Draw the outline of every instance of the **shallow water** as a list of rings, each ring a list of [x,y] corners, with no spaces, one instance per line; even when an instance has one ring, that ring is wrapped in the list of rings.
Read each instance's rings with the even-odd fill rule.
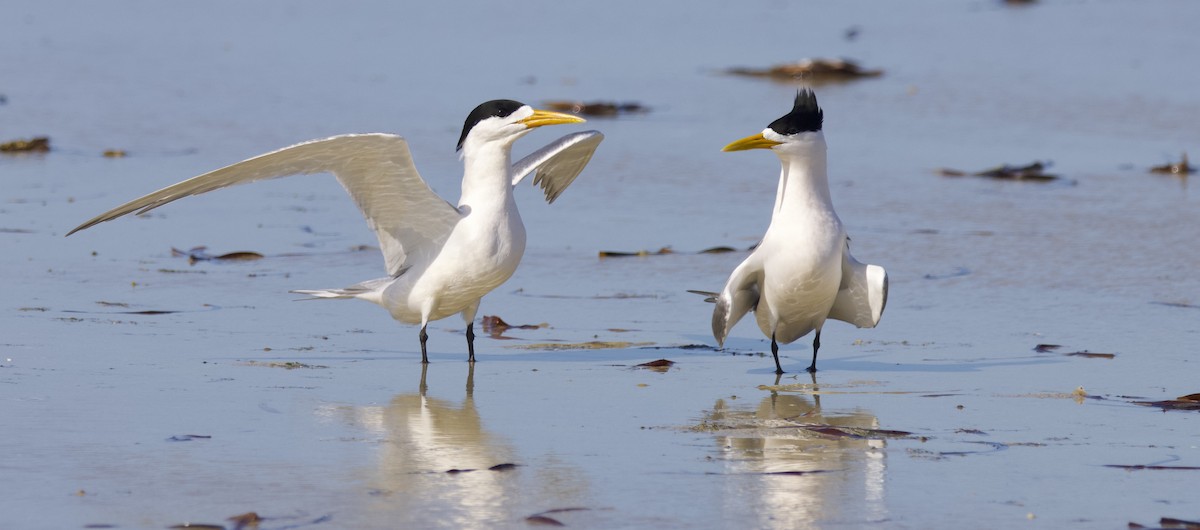
[[[526,527],[535,515],[583,528],[800,527],[1109,527],[1197,516],[1196,469],[1119,469],[1107,465],[1200,467],[1197,415],[1133,404],[1195,393],[1200,307],[1200,203],[1191,181],[1146,172],[1200,145],[1198,75],[1185,59],[1200,54],[1191,26],[1200,8],[1188,2],[1044,2],[1014,9],[995,2],[924,2],[887,14],[866,4],[692,3],[687,9],[628,2],[589,7],[555,3],[342,7],[318,2],[9,4],[0,18],[0,63],[16,74],[0,79],[0,140],[49,134],[55,151],[41,156],[1,156],[0,267],[9,280],[0,310],[0,528],[161,527],[190,522],[234,525],[225,518],[253,510],[265,518],[261,528]],[[461,321],[451,318],[430,327],[431,367],[421,370],[415,332],[370,304],[293,301],[288,289],[342,286],[382,274],[374,239],[333,179],[314,177],[264,183],[175,203],[143,218],[122,219],[64,239],[65,231],[102,210],[177,180],[290,143],[345,132],[384,131],[408,135],[417,164],[436,190],[454,198],[461,169],[452,150],[468,108],[495,97],[639,101],[650,113],[588,122],[608,136],[587,170],[554,206],[543,204],[535,188],[518,191],[530,247],[515,277],[484,300],[480,314],[544,327],[479,338],[479,364],[467,367]],[[766,66],[809,56],[847,56],[887,72],[880,78],[816,87],[825,112],[834,199],[861,260],[886,266],[892,283],[888,309],[878,329],[827,326],[816,378],[802,372],[810,354],[806,338],[786,348],[785,376],[776,379],[765,341],[751,323],[739,324],[723,352],[708,348],[710,307],[686,289],[716,289],[746,253],[694,254],[710,246],[752,246],[767,226],[778,166],[767,153],[720,153],[722,145],[757,131],[786,110],[796,85],[718,75],[727,66]],[[976,170],[1047,159],[1063,180],[1045,184],[937,176],[940,166]],[[170,251],[204,245],[213,253],[252,249],[268,257],[252,262],[190,264]],[[657,250],[666,245],[676,254],[599,260],[597,250]],[[567,131],[550,129],[517,142],[522,154]],[[662,357],[676,362],[664,372],[634,367]],[[1112,359],[1064,355],[1084,350],[1116,354]],[[126,149],[126,159],[101,158],[108,148]]]

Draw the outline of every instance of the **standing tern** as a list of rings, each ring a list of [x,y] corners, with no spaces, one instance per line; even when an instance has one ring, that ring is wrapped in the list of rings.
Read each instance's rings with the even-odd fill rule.
[[[750,310],[754,310],[759,329],[770,338],[777,374],[783,374],[778,355],[778,343],[788,344],[814,331],[812,364],[806,370],[815,373],[822,326],[829,317],[863,327],[875,327],[886,305],[888,282],[885,270],[881,266],[860,264],[849,253],[849,238],[832,205],[826,166],[826,144],[822,130],[823,114],[812,91],[805,88],[797,93],[792,111],[773,122],[762,132],[728,144],[723,151],[770,149],[781,159],[782,167],[771,222],[760,244],[731,274],[722,292],[717,295],[712,321],[713,335],[721,346],[734,325]]]
[[[244,183],[299,174],[332,173],[355,201],[378,238],[389,276],[338,289],[291,291],[317,298],[358,298],[378,304],[389,311],[395,320],[420,326],[421,361],[426,364],[427,323],[459,313],[465,320],[469,362],[474,362],[474,319],[482,297],[510,278],[520,262],[526,243],[526,232],[514,199],[513,188],[531,173],[551,204],[586,166],[604,136],[596,131],[577,132],[563,137],[511,164],[511,147],[516,140],[539,126],[585,122],[577,116],[542,110],[511,100],[492,100],[479,105],[467,117],[457,147],[464,164],[461,195],[457,208],[433,192],[416,170],[405,138],[389,134],[350,134],[306,142],[274,151],[180,182],[102,213],[70,231],[67,235],[131,213],[141,214],[178,199]]]

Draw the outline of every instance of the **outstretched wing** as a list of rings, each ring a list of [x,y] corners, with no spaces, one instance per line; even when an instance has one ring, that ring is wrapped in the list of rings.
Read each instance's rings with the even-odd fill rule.
[[[757,307],[760,295],[761,266],[753,254],[734,269],[722,291],[717,297],[712,319],[712,331],[719,345],[722,345],[729,332],[746,313]]]
[[[540,186],[544,192],[548,203],[553,203],[558,197],[575,179],[588,163],[604,136],[599,131],[585,131],[564,136],[516,162],[512,167],[513,175],[512,186],[516,186],[530,173],[537,170],[533,183]]]
[[[839,320],[853,324],[861,328],[872,328],[878,324],[887,301],[888,281],[886,271],[880,266],[860,263],[850,255],[848,240],[843,253],[842,280],[841,286],[830,312],[828,318]]]
[[[389,274],[396,275],[403,271],[405,262],[416,256],[431,257],[436,254],[461,216],[459,211],[431,190],[415,169],[407,143],[402,137],[388,134],[354,134],[309,141],[258,156],[184,181],[131,201],[93,218],[70,231],[67,235],[131,213],[141,214],[178,199],[240,184],[301,174],[332,172],[355,201],[378,237]]]

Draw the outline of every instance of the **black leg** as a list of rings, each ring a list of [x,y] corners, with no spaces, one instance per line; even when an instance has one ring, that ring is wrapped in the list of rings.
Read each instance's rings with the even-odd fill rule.
[[[427,358],[426,348],[426,344],[428,337],[426,330],[426,326],[422,326],[419,334],[420,344],[421,344],[422,362],[424,364],[428,364],[429,362]]]
[[[813,343],[813,356],[811,365],[806,370],[811,373],[815,373],[817,369],[815,365],[818,351],[820,346],[820,332],[819,329],[816,333]]]
[[[785,373],[782,369],[780,363],[778,353],[778,346],[774,335],[773,333],[772,338],[771,348],[774,359],[776,366],[776,375]]]
[[[475,363],[475,355],[473,342],[475,337],[473,330],[473,321],[467,324],[466,335],[468,346],[469,354],[468,363]]]

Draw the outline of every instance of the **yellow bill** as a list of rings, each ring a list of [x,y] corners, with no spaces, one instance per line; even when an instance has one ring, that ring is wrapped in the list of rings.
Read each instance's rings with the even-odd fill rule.
[[[543,126],[560,124],[581,123],[587,121],[580,117],[569,114],[537,109],[535,109],[532,115],[519,121],[530,128],[534,128]]]
[[[781,143],[766,138],[760,133],[736,141],[729,144],[721,150],[727,152],[755,149],[769,149]]]

